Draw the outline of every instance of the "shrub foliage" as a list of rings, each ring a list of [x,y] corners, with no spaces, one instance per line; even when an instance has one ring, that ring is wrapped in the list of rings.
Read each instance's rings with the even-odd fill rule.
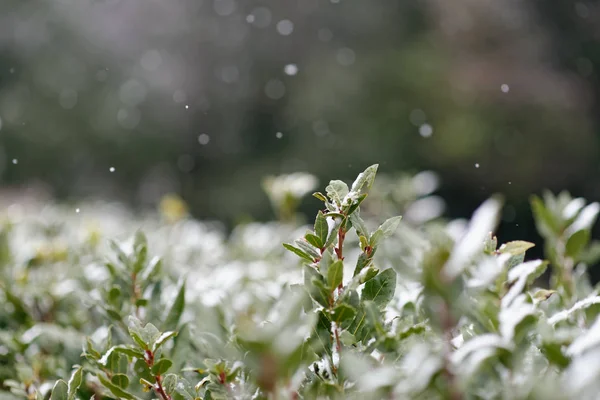
[[[388,189],[378,188],[369,209],[367,197],[378,172],[376,164],[364,170],[351,185],[335,179],[314,196],[324,203],[311,226],[298,226],[293,217],[298,200],[315,182],[301,175],[304,185],[272,177],[265,186],[282,221],[265,224],[250,223],[239,226],[227,237],[218,226],[187,219],[176,197],[164,203],[163,217],[135,218],[111,206],[97,206],[94,215],[49,207],[39,213],[13,209],[0,234],[0,399],[71,400],[83,398],[186,400],[205,399],[405,399],[595,399],[600,387],[600,296],[587,279],[586,268],[600,258],[600,243],[591,241],[590,231],[600,210],[600,205],[564,194],[532,197],[531,203],[538,230],[543,237],[547,260],[524,260],[533,243],[514,241],[499,245],[493,235],[503,203],[497,196],[480,205],[469,222],[422,218],[431,190],[423,189],[423,178],[391,180]],[[404,222],[398,215],[376,224],[374,217],[392,209],[407,211]],[[545,287],[539,279],[548,268],[550,285]],[[84,218],[97,219],[98,227],[83,226]],[[106,236],[125,240],[105,241]]]

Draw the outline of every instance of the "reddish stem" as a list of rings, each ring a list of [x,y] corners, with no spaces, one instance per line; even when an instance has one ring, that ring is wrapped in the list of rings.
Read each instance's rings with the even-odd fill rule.
[[[155,376],[156,381],[156,385],[152,387],[156,393],[164,400],[172,400],[170,396],[164,391],[162,384],[162,378],[160,374]],[[152,368],[154,364],[154,355],[152,351],[146,349],[145,354],[145,360],[149,368]]]

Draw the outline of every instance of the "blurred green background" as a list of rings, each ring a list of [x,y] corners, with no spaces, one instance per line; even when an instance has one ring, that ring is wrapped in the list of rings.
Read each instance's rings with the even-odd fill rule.
[[[273,215],[260,183],[263,176],[298,171],[314,173],[323,185],[332,178],[350,179],[371,163],[380,162],[380,172],[433,170],[440,175],[448,216],[468,216],[483,199],[498,192],[506,194],[507,206],[500,234],[509,239],[535,237],[527,197],[544,189],[565,189],[594,201],[600,196],[598,146],[599,116],[600,7],[597,2],[522,0],[307,0],[295,1],[273,0],[59,0],[45,1],[1,0],[0,5],[0,176],[5,196],[26,191],[71,201],[92,197],[123,201],[138,209],[154,206],[165,193],[180,193],[196,217],[236,222],[243,218],[268,219]],[[312,213],[319,202],[308,200],[303,207]]]

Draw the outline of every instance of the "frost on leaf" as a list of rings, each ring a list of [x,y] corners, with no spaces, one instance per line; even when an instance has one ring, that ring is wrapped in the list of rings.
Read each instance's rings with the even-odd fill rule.
[[[501,205],[501,201],[496,198],[491,198],[482,204],[475,212],[469,224],[467,231],[455,246],[444,268],[444,272],[448,278],[453,279],[459,275],[464,270],[475,255],[482,252],[485,240],[489,233],[494,230],[498,222]]]

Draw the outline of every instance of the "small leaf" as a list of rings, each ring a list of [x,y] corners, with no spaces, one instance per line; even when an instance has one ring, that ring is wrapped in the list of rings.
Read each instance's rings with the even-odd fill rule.
[[[135,301],[135,306],[138,307],[145,307],[147,306],[149,302],[148,299],[140,298]]]
[[[340,340],[344,345],[349,346],[353,345],[357,343],[356,337],[346,330],[343,330],[340,335]]]
[[[313,260],[318,258],[320,254],[318,249],[311,245],[311,244],[304,240],[295,240],[295,244],[300,250],[309,255]]]
[[[89,337],[86,340],[86,348],[87,352],[91,357],[95,359],[99,359],[102,355],[93,347],[93,343]]]
[[[153,257],[144,270],[143,270],[140,278],[142,282],[146,282],[153,281],[159,274],[161,270],[162,266],[162,259],[159,257]]]
[[[314,268],[306,266],[304,269],[304,284],[310,295],[315,301],[325,307],[329,307],[329,294],[328,290],[323,282],[323,278]]]
[[[317,248],[321,248],[322,247],[322,243],[321,243],[319,238],[315,235],[314,234],[309,232],[305,236],[305,238],[309,244],[310,243],[313,246]]]
[[[356,230],[357,234],[361,237],[368,237],[370,236],[368,232],[368,230],[364,221],[357,212],[352,214],[350,214],[349,219],[352,225]]]
[[[68,398],[69,400],[73,400],[75,397],[76,393],[82,382],[83,378],[83,367],[79,367],[72,373],[71,377],[68,382]]]
[[[162,375],[168,371],[171,367],[173,363],[172,362],[171,360],[167,359],[161,359],[153,365],[151,370],[154,375],[159,376],[157,375]]]
[[[338,234],[340,228],[344,222],[343,218],[338,216],[333,217],[328,215],[326,218],[328,229],[327,238],[323,246],[324,247],[328,247],[332,245],[336,238]]]
[[[326,192],[332,202],[333,202],[339,206],[344,198],[349,192],[348,186],[345,182],[338,180],[332,180],[326,188]]]
[[[492,197],[484,202],[474,213],[469,224],[467,231],[455,245],[442,271],[449,280],[452,280],[462,273],[474,256],[483,252],[484,244],[486,238],[490,232],[494,230],[498,222],[502,203],[500,199],[496,197]]]
[[[346,215],[351,215],[356,212],[362,202],[366,199],[368,195],[367,193],[362,193],[364,194],[361,194],[356,198],[348,209],[346,213]]]
[[[354,182],[353,182],[351,190],[352,192],[363,193],[367,192],[373,184],[378,168],[378,164],[374,164],[366,169],[364,172],[360,173]]]
[[[164,389],[167,394],[171,394],[174,392],[177,385],[178,379],[177,375],[173,374],[168,374],[163,378],[162,383]]]
[[[550,298],[557,291],[553,290],[540,289],[534,293],[532,297],[533,297],[533,299],[539,302],[540,301],[544,301]]]
[[[583,229],[578,231],[571,235],[567,241],[566,246],[566,255],[571,258],[577,259],[589,242],[591,235],[589,229]]]
[[[377,247],[381,240],[390,237],[395,233],[402,218],[401,216],[397,216],[391,218],[386,221],[375,231],[371,237],[370,241],[371,247]]]
[[[314,192],[312,196],[324,202],[326,202],[328,201],[326,197],[320,192]]]
[[[303,251],[297,248],[290,244],[284,242],[283,247],[297,255],[303,259],[312,262],[314,261],[313,258]]]
[[[334,322],[339,323],[352,319],[356,314],[356,309],[345,303],[341,303],[334,308],[333,313],[331,317]]]
[[[328,225],[327,220],[322,211],[319,211],[316,218],[314,226],[314,230],[316,237],[318,237],[320,245],[319,248],[323,247],[328,237],[329,229]]]
[[[173,331],[166,331],[168,332],[161,333],[161,334],[155,341],[152,348],[152,351],[155,352],[168,340],[173,337],[177,336],[177,332]]]
[[[101,375],[96,375],[104,387],[108,389],[111,393],[119,398],[129,400],[136,400],[137,398],[132,394],[126,391],[105,378]]]
[[[111,378],[111,382],[122,389],[127,389],[127,386],[128,388],[130,382],[128,376],[124,374],[120,373],[118,374],[114,374]]]
[[[342,283],[343,279],[343,274],[344,266],[342,261],[338,260],[329,266],[327,274],[327,281],[330,289],[332,290],[338,287]]]
[[[150,382],[155,382],[155,378],[152,373],[148,365],[145,360],[142,358],[136,361],[133,369],[135,373],[139,377],[144,379]]]
[[[69,389],[67,383],[63,380],[58,379],[55,384],[52,390],[50,400],[68,400],[69,398]]]
[[[375,277],[379,273],[379,269],[372,266],[369,266],[362,274],[361,272],[360,277],[359,284],[362,284],[370,280]]]
[[[492,254],[496,251],[497,247],[497,238],[490,231],[490,233],[486,238],[484,244],[484,252],[487,254]]]
[[[134,244],[134,249],[135,260],[133,264],[133,272],[137,274],[142,270],[146,262],[147,256],[147,241],[146,237],[143,232],[137,231],[135,235]]]
[[[355,269],[353,273],[353,277],[357,276],[367,265],[369,265],[372,260],[372,258],[368,256],[365,252],[361,253],[360,252]]]
[[[526,251],[535,246],[535,244],[529,242],[523,241],[512,241],[502,245],[497,251],[503,254],[510,254],[514,256],[520,255],[525,253]]]
[[[537,196],[532,196],[530,201],[532,210],[533,211],[535,223],[538,231],[541,235],[547,238],[557,235],[560,229],[559,224],[555,217],[545,205],[543,201]]]
[[[165,320],[164,327],[165,330],[172,330],[176,329],[178,325],[184,310],[185,304],[185,280],[181,285],[170,309]]]
[[[386,269],[372,279],[367,282],[362,292],[362,300],[371,300],[381,308],[385,307],[393,297],[395,292],[397,275],[393,269]]]
[[[119,345],[111,347],[99,360],[99,363],[104,366],[108,368],[108,361],[110,357],[114,353],[119,353],[124,354],[132,358],[143,358],[143,352],[135,348],[130,347],[125,345]]]
[[[113,252],[115,252],[117,255],[118,260],[125,266],[129,266],[130,261],[126,254],[116,242],[110,239],[109,244]],[[110,268],[108,265],[106,266]]]
[[[143,338],[141,322],[134,317],[130,317],[130,323],[131,325],[128,330],[131,338],[141,347],[145,350],[149,349],[148,343]]]

